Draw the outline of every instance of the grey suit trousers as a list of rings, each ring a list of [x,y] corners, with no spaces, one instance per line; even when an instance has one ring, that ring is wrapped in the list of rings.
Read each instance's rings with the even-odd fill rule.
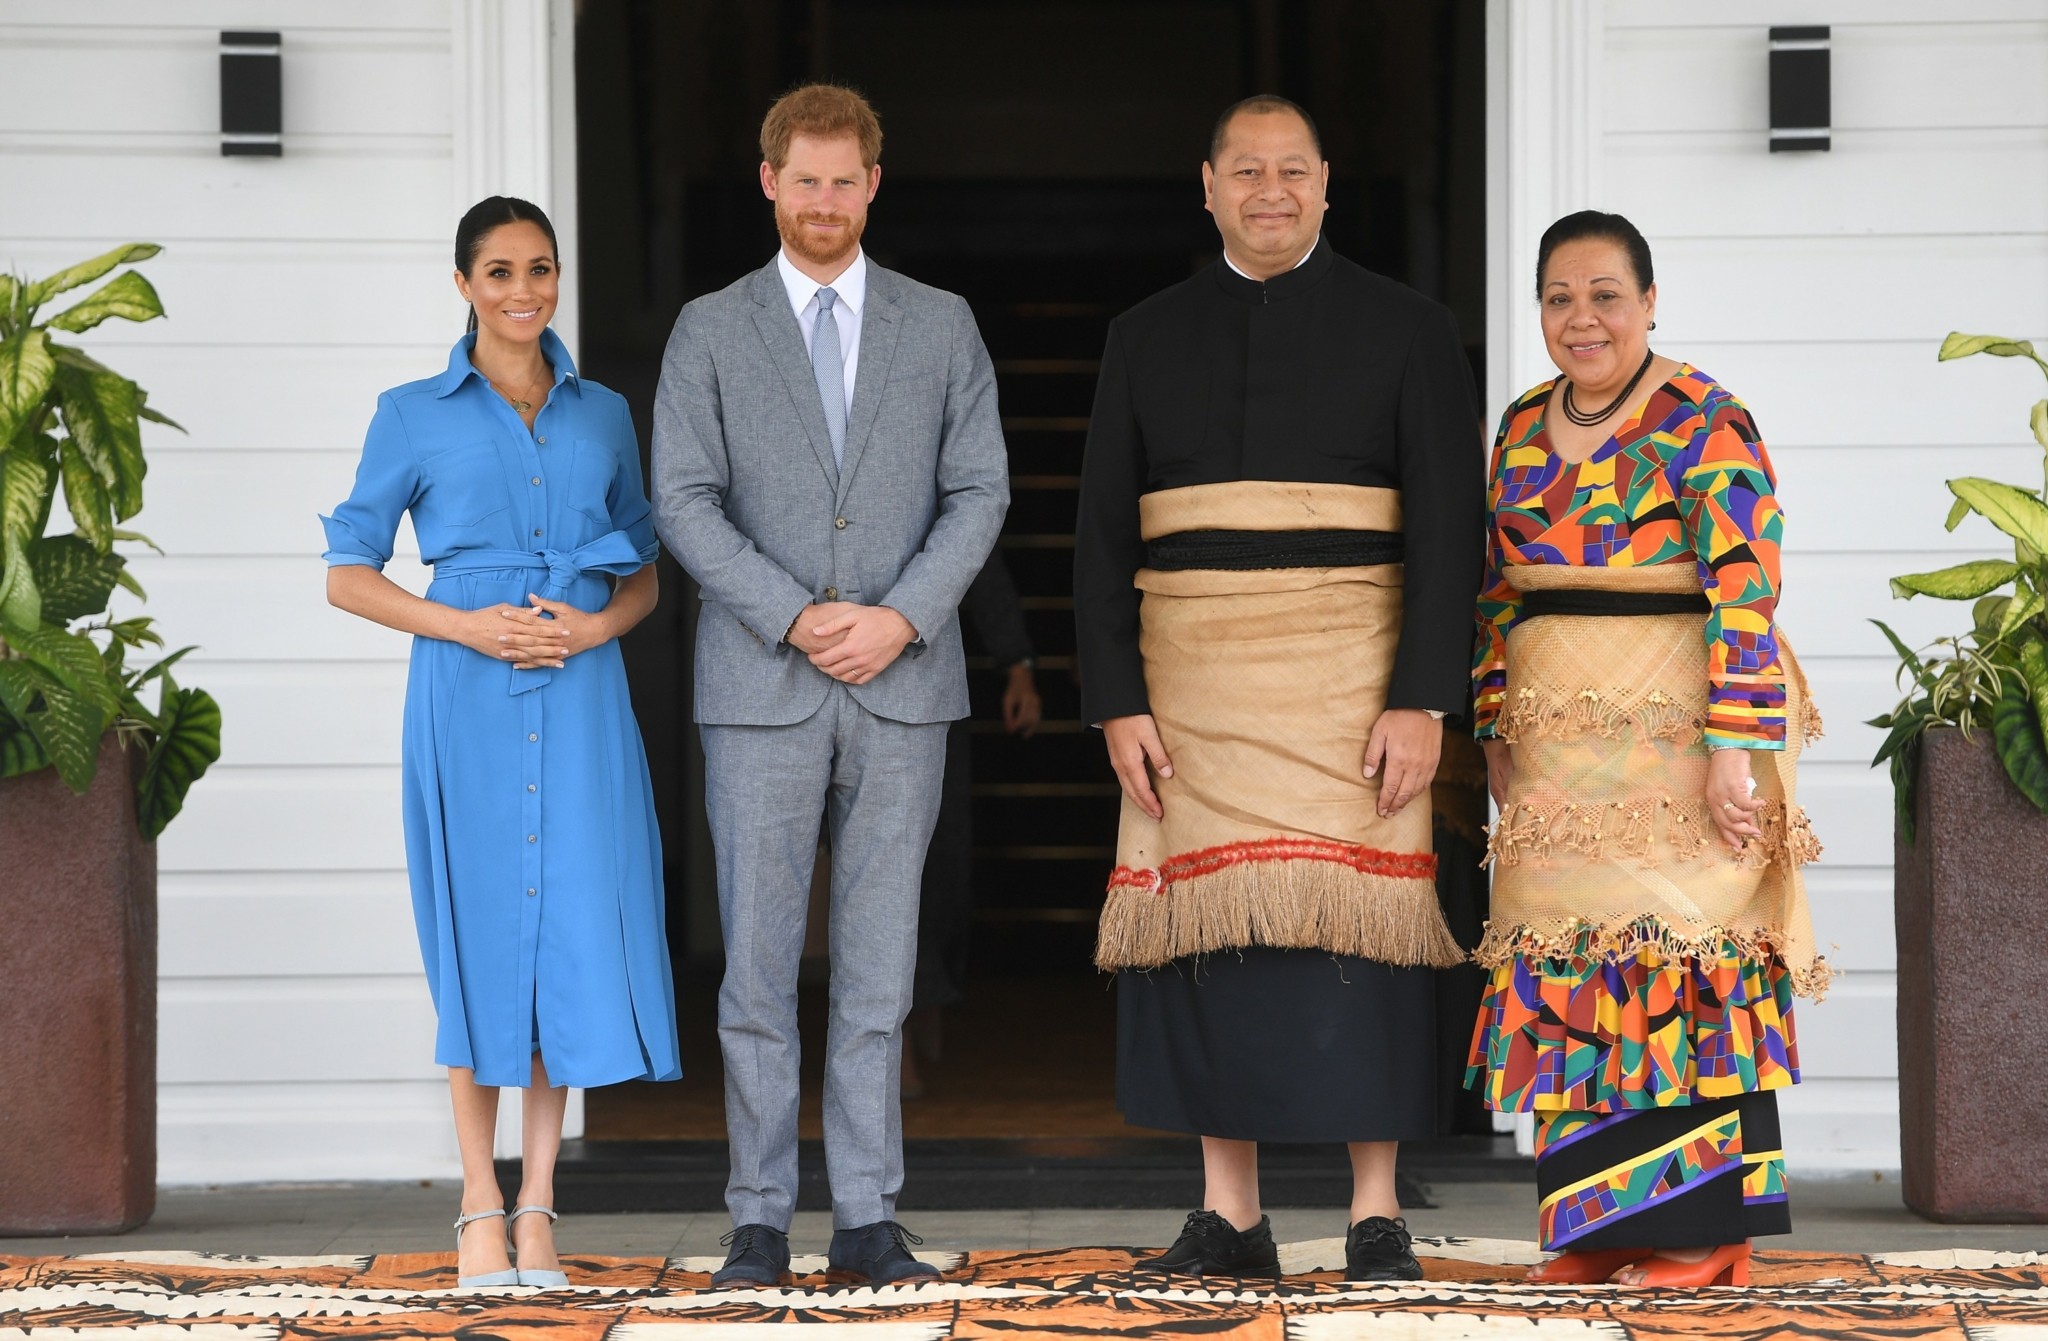
[[[835,1227],[846,1229],[893,1218],[903,1176],[900,1093],[901,1025],[910,1007],[915,964],[921,872],[940,803],[947,723],[907,724],[874,715],[835,681],[815,714],[791,726],[701,725],[726,967],[718,1004],[731,1166],[726,1200],[734,1224],[762,1223],[788,1232],[798,1181],[799,1056],[797,983],[821,815],[831,846],[830,1003],[824,1097],[824,1131]]]

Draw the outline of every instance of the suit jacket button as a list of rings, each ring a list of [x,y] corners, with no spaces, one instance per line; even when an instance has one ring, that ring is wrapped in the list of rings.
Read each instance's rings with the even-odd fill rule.
[[[827,586],[824,591],[824,596],[827,601],[836,601],[838,598],[838,591],[836,587]]]
[[[835,528],[842,530],[846,528],[848,524],[847,519],[843,517],[837,517],[834,523]]]

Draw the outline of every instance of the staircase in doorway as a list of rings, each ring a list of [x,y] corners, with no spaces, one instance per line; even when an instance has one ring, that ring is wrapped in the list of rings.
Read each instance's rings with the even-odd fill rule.
[[[1075,520],[1082,457],[1100,358],[1109,323],[1116,314],[1183,274],[1174,267],[1138,266],[1119,260],[966,267],[932,280],[968,296],[996,369],[1013,494],[999,549],[1016,582],[1037,657],[1045,720],[1029,740],[1006,735],[1001,724],[1002,677],[978,647],[970,627],[970,678],[975,705],[972,743],[978,964],[994,969],[1039,970],[1088,964],[1104,886],[1115,852],[1119,792],[1098,732],[1080,719],[1072,586]]]

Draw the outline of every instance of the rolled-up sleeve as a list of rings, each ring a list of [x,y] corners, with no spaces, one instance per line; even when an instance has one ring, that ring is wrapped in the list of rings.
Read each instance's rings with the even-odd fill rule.
[[[392,556],[398,522],[420,492],[421,473],[397,407],[389,393],[380,397],[365,442],[352,493],[329,515],[321,515],[327,543],[324,559],[330,566],[359,565],[381,570]]]
[[[637,433],[627,404],[622,399],[616,402],[617,424],[613,445],[621,465],[612,480],[607,496],[608,514],[615,529],[626,534],[637,550],[643,563],[652,563],[658,554],[658,545],[651,505],[647,496]]]

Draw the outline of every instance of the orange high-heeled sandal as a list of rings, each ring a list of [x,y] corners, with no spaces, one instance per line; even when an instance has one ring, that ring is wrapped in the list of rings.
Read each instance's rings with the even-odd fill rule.
[[[1748,1286],[1751,1281],[1751,1246],[1746,1242],[1720,1246],[1699,1262],[1683,1262],[1652,1255],[1635,1266],[1645,1279],[1634,1282],[1614,1282],[1633,1288],[1696,1288],[1708,1286]]]
[[[1562,1283],[1585,1284],[1606,1282],[1614,1273],[1650,1257],[1655,1250],[1647,1245],[1639,1248],[1592,1251],[1567,1250],[1530,1270],[1526,1280],[1535,1283]]]

